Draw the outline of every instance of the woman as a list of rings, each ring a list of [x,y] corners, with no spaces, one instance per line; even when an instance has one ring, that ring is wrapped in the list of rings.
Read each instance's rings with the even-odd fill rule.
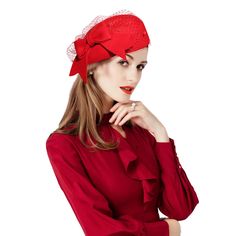
[[[169,138],[165,126],[147,108],[141,101],[131,101],[130,97],[140,80],[142,71],[147,63],[147,56],[150,40],[143,22],[130,11],[120,11],[108,17],[97,17],[69,47],[67,53],[73,62],[69,76],[78,74],[71,91],[69,101],[64,115],[57,129],[49,135],[46,144],[49,159],[59,184],[71,206],[85,234],[89,236],[124,236],[128,235],[167,236],[175,236],[180,235],[180,226],[178,221],[185,219],[191,214],[198,202],[198,198],[181,165],[177,156],[173,139]],[[169,218],[159,218],[158,209]]]

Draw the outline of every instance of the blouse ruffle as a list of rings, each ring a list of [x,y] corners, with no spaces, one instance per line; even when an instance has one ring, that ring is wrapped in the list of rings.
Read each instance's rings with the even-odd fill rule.
[[[119,156],[127,175],[128,176],[133,179],[136,180],[140,181],[142,183],[143,193],[143,197],[144,209],[148,207],[149,203],[156,200],[157,193],[159,188],[158,189],[158,184],[160,179],[160,175],[159,177],[158,174],[148,161],[145,161],[145,158],[140,158],[132,149],[126,140],[126,139],[121,136],[116,130],[111,127],[110,128],[117,134],[118,140],[120,143],[118,150]],[[113,114],[114,113],[111,112],[104,114],[100,125],[105,125],[109,124],[109,120]],[[123,126],[124,131],[125,129],[126,135],[129,135],[130,130],[125,128],[127,126]]]
[[[153,170],[148,162],[145,162],[145,160],[143,157],[142,159],[133,152],[127,142],[121,138],[120,137],[119,141],[123,143],[122,144],[118,149],[119,156],[127,175],[131,178],[136,180],[141,181],[143,190],[143,199],[144,207],[146,207],[150,201],[155,201],[157,194],[158,189],[157,185],[159,178],[156,171]]]

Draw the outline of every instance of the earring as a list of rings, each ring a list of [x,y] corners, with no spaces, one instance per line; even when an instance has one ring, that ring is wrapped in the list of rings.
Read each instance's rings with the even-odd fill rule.
[[[89,76],[93,76],[94,75],[93,71],[89,71]]]

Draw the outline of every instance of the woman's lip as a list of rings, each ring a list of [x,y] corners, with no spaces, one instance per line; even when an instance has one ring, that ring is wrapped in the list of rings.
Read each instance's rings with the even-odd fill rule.
[[[131,94],[133,92],[133,88],[131,91],[123,89],[120,87],[121,90],[127,94]]]

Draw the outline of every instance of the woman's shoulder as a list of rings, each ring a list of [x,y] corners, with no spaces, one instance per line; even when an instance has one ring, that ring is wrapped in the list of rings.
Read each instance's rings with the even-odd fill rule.
[[[63,127],[65,128],[59,130],[55,130],[50,133],[46,139],[46,145],[51,144],[59,145],[63,146],[67,145],[74,145],[75,141],[77,144],[81,142],[80,141],[79,135],[76,135],[68,131],[70,131],[73,127],[74,129],[74,125],[69,125],[71,126]]]
[[[58,129],[55,130],[50,133],[47,139],[49,141],[54,140],[58,140],[60,141],[64,140],[69,139],[74,135],[70,133],[70,129],[71,131],[74,127],[75,129],[75,125],[71,124],[69,125],[58,130]]]
[[[70,135],[68,134],[58,132],[54,131],[49,134],[49,135],[46,139],[46,144],[47,148],[49,146],[54,146],[61,147],[67,145],[67,146],[70,145],[71,141]]]

